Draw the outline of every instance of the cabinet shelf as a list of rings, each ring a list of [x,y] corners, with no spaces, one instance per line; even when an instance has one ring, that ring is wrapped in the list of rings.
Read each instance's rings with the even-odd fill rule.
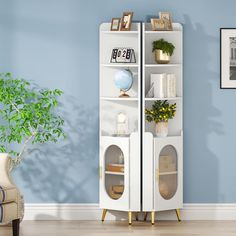
[[[176,138],[180,138],[183,136],[181,135],[169,135],[165,137],[158,137],[154,135],[154,139],[162,140],[160,139],[164,140],[167,139],[165,140]],[[182,134],[182,131],[181,132]]]
[[[104,63],[106,64],[101,64],[102,67],[119,67],[117,68],[124,67],[137,68],[139,65],[135,63]]]
[[[130,137],[130,134],[125,135],[121,136],[119,136],[115,134],[110,134],[112,135],[102,135],[102,137],[104,137],[114,139],[114,138],[117,139],[124,139],[128,141]]]
[[[176,171],[172,171],[170,172],[161,172],[160,171],[159,176],[172,175],[179,173]]]
[[[172,63],[174,64],[169,63],[171,64],[145,64],[145,67],[150,68],[167,67],[179,67],[183,64],[179,63]]]
[[[183,98],[181,97],[174,97],[170,98],[145,98],[145,101],[150,101],[163,100],[180,100]]]
[[[145,31],[145,34],[173,34],[180,33],[182,32],[178,30],[166,31],[154,31],[148,30],[150,31]]]
[[[131,31],[133,30],[129,31],[115,31],[103,30],[105,31],[101,31],[101,33],[106,34],[122,35],[139,34],[138,33],[140,32],[136,31]]]
[[[113,97],[100,97],[101,100],[114,101],[138,101],[138,98],[134,97],[125,98]]]
[[[124,175],[124,172],[117,172],[109,171],[105,171],[105,174],[110,175]]]

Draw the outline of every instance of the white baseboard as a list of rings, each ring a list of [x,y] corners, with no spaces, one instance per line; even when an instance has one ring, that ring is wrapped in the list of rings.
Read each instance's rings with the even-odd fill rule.
[[[25,215],[24,220],[100,220],[101,218],[102,211],[97,204],[25,204]],[[181,216],[182,220],[236,220],[236,204],[184,204],[184,208],[181,211]],[[111,212],[107,213],[106,220],[120,220],[127,219],[127,213],[123,212],[109,211]],[[168,211],[166,212],[157,212],[157,220],[176,220],[175,211]]]

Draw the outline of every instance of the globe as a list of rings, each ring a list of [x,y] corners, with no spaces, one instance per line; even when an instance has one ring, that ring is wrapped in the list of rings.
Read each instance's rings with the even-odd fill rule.
[[[129,97],[129,95],[124,92],[127,92],[132,86],[133,80],[133,76],[131,71],[129,70],[120,70],[115,74],[114,78],[115,86],[122,92],[120,96],[121,97]]]

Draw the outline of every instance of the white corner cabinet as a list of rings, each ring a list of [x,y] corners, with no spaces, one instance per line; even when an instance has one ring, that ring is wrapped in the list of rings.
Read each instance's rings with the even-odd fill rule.
[[[175,210],[179,220],[179,210],[183,204],[183,47],[182,43],[183,39],[183,30],[181,24],[173,23],[173,31],[152,31],[150,23],[133,23],[130,31],[110,31],[110,23],[103,23],[100,27],[100,133],[100,159],[99,174],[100,182],[99,199],[100,207],[103,211],[102,220],[104,220],[107,211],[111,210],[124,211],[128,213],[129,224],[131,224],[133,213],[144,213],[144,220],[149,212],[151,213],[151,221],[154,223],[156,211]],[[146,122],[145,115],[145,109],[150,108],[156,100],[167,100],[171,103],[176,103],[176,115],[173,119],[169,121],[169,132],[167,137],[160,138],[155,136],[155,128],[154,124]],[[176,78],[176,96],[168,98],[150,98],[146,96],[150,88],[150,80],[151,74],[165,73],[174,74]],[[175,50],[172,56],[169,64],[157,64],[154,59],[154,55],[152,52],[152,42],[162,38],[175,45]],[[119,97],[120,91],[115,85],[113,78],[118,71],[123,69],[128,69],[133,74],[133,83],[131,89],[128,91],[129,97]],[[134,48],[136,63],[110,63],[113,48]],[[117,116],[121,113],[126,114],[127,124],[125,135],[117,135]]]

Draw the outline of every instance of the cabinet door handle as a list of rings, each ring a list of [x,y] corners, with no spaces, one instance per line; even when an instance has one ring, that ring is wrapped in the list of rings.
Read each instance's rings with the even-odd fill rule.
[[[156,172],[156,181],[159,182],[159,169],[157,167]]]
[[[99,176],[101,180],[102,177],[102,167],[100,165],[99,170]]]

